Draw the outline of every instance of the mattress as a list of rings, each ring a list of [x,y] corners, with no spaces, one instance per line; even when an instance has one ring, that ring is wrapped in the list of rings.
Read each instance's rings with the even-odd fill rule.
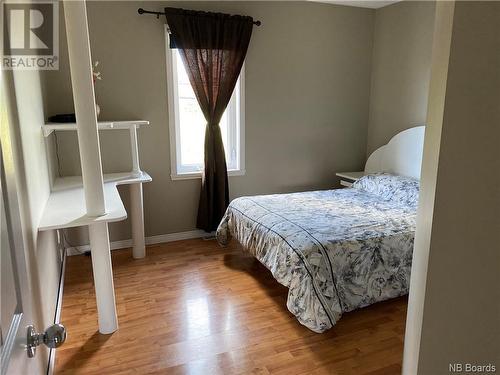
[[[387,174],[374,174],[363,177],[354,184],[352,188],[309,192],[241,197],[231,202],[217,230],[217,239],[221,245],[226,245],[233,238],[240,242],[245,250],[255,257],[270,270],[274,278],[288,289],[287,309],[305,326],[315,332],[323,332],[335,325],[343,313],[408,293],[414,237],[419,184],[415,179]]]

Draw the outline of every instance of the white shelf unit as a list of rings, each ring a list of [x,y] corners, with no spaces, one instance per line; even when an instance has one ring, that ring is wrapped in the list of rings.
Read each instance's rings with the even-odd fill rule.
[[[111,333],[118,328],[113,282],[112,269],[109,252],[109,241],[107,223],[124,220],[130,215],[132,231],[133,247],[132,252],[133,258],[138,259],[145,257],[144,219],[143,206],[143,193],[142,184],[153,180],[148,173],[140,170],[137,136],[137,128],[148,125],[150,121],[138,120],[131,121],[98,121],[97,130],[124,130],[129,131],[130,138],[132,171],[131,172],[103,174],[103,183],[105,214],[97,216],[88,215],[87,210],[84,185],[82,176],[59,177],[52,181],[51,191],[39,224],[39,231],[53,230],[84,226],[88,226],[92,253],[92,259],[97,302],[98,303],[99,329],[100,333]],[[42,134],[47,138],[53,131],[78,131],[77,123],[47,123],[42,126]],[[117,185],[129,185],[130,193],[130,214],[128,215],[117,189]],[[102,253],[105,249],[107,254]]]
[[[149,125],[149,121],[141,120],[133,120],[129,121],[98,121],[98,130],[128,130],[130,135],[132,162],[132,171],[127,173],[119,173],[103,174],[105,204],[106,208],[106,214],[101,216],[90,216],[86,214],[86,208],[82,177],[78,176],[60,177],[55,179],[52,184],[51,193],[45,207],[39,226],[39,231],[85,226],[92,224],[119,221],[127,218],[127,214],[116,187],[118,185],[133,185],[153,181],[147,173],[140,170],[140,166],[138,153],[137,132],[138,127]],[[42,126],[43,136],[48,137],[53,131],[77,131],[77,123],[47,123]],[[139,203],[142,218],[142,186],[134,191],[140,190],[140,197],[133,197],[132,201]],[[134,257],[139,258],[143,257],[144,250],[134,249]],[[138,211],[133,206],[133,212]],[[144,239],[140,241],[134,241],[144,243]],[[143,219],[139,225],[143,225]]]

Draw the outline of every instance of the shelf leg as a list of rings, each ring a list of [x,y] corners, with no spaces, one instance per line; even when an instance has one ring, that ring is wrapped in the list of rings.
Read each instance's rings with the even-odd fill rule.
[[[137,128],[135,125],[130,127],[130,139],[131,145],[132,167],[132,174],[136,176],[140,176],[141,172],[139,162],[138,147],[137,132]]]
[[[118,324],[115,299],[112,267],[109,240],[108,227],[108,223],[98,223],[89,225],[89,235],[91,251],[92,264],[97,306],[99,330],[100,334],[110,334],[118,329]]]
[[[145,243],[144,226],[143,203],[143,192],[142,183],[130,184],[131,217],[132,232],[133,244],[133,258],[136,259],[144,258],[146,254],[145,253]]]

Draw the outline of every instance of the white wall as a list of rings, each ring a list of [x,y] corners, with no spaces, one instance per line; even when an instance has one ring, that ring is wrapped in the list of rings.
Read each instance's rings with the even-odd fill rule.
[[[497,236],[500,231],[500,27],[500,2],[466,2],[441,2],[437,6],[436,37],[429,104],[428,129],[426,133],[420,202],[415,243],[405,345],[404,374],[450,374],[450,364],[496,365],[496,372],[500,371],[500,244]],[[474,373],[488,373],[485,369]]]

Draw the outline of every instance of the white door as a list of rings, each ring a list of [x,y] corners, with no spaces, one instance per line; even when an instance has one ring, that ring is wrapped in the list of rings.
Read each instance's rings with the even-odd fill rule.
[[[33,363],[34,367],[27,363],[26,346],[26,328],[32,321],[32,300],[28,283],[19,206],[17,198],[14,164],[12,158],[11,142],[6,113],[2,113],[1,124],[1,191],[2,195],[1,208],[1,317],[1,374],[19,374],[28,373],[36,369],[38,363]],[[2,112],[5,108],[5,100],[2,100]]]
[[[18,191],[14,152],[15,147],[10,125],[12,117],[8,109],[13,107],[12,98],[7,98],[7,94],[12,91],[7,89],[12,82],[10,73],[0,71],[0,178],[1,202],[0,213],[1,217],[0,228],[1,257],[0,262],[0,290],[0,334],[1,356],[1,375],[8,374],[41,374],[46,373],[47,369],[43,368],[42,361],[35,358],[36,346],[42,343],[55,347],[60,345],[65,339],[64,326],[54,326],[47,329],[47,334],[33,335],[28,340],[28,328],[33,322],[32,308],[33,298],[28,278],[28,270],[25,255],[25,247],[22,229],[21,215],[17,191]],[[31,340],[32,345],[28,345]]]

